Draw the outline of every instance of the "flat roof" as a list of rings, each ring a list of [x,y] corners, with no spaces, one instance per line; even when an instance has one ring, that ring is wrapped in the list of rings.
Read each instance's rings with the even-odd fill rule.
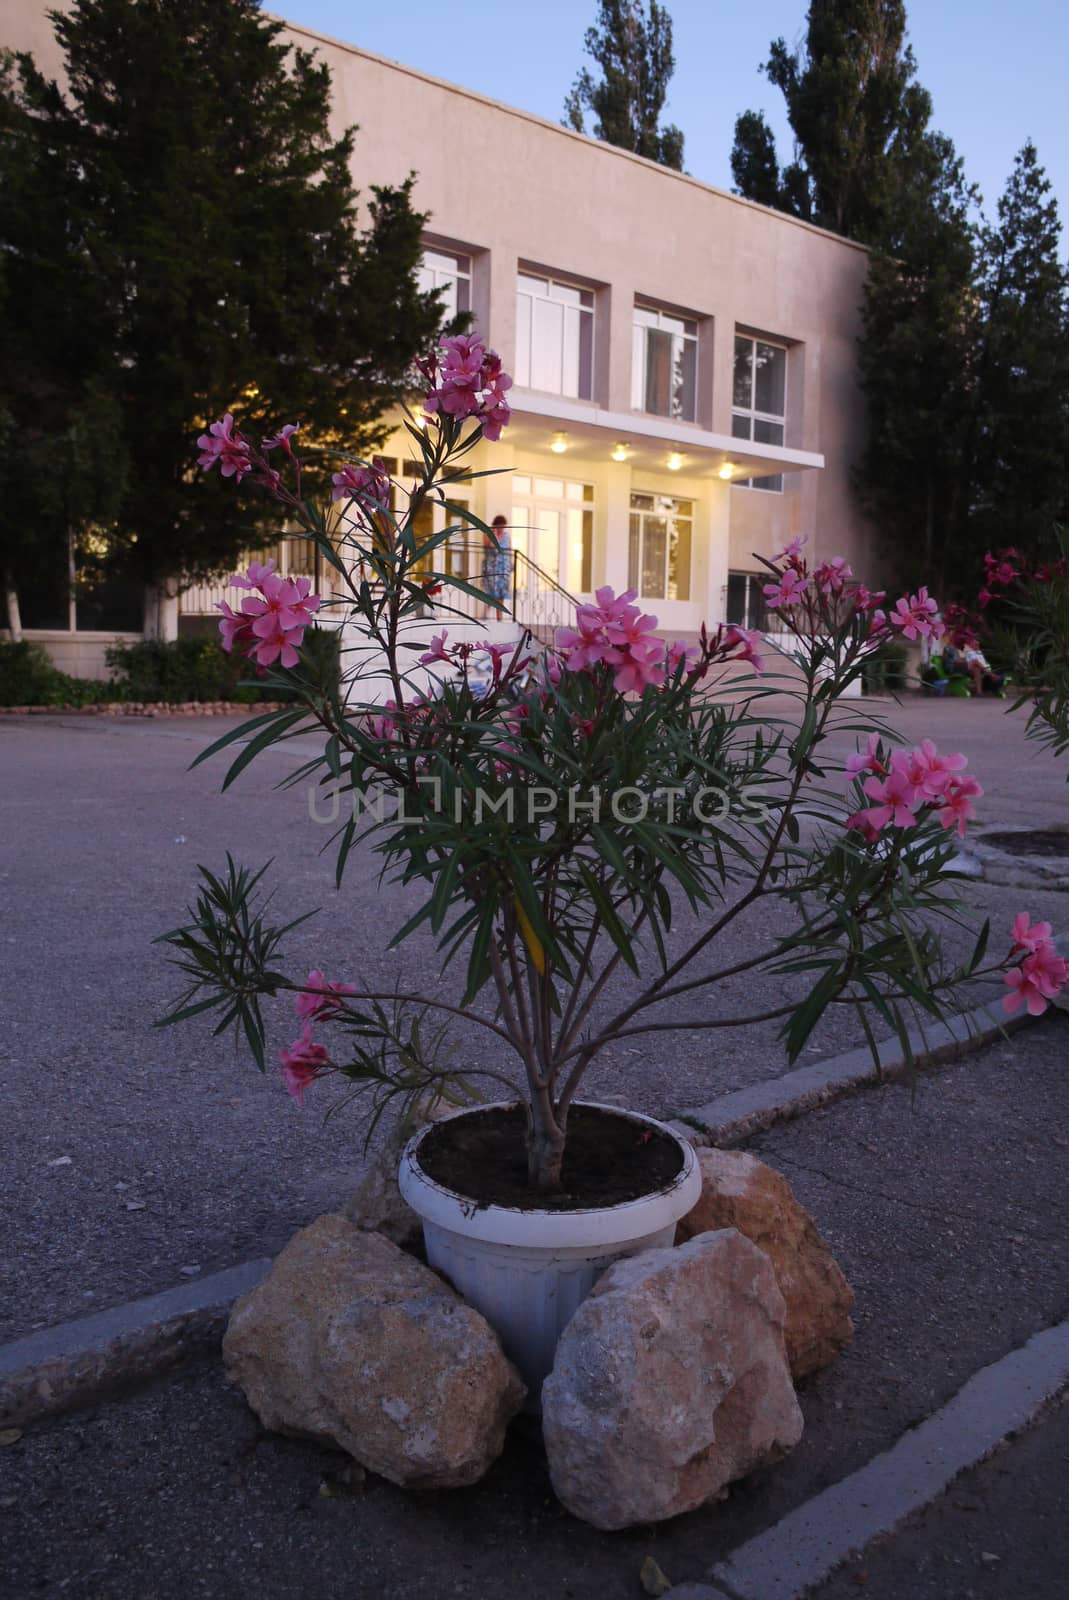
[[[319,31],[276,14],[269,13],[272,19],[283,24],[288,31],[374,63],[549,131],[564,139],[580,141],[588,147],[593,147],[615,159],[636,163],[671,180],[684,183],[727,202],[760,212],[780,223],[804,229],[834,243],[867,255],[869,247],[782,211],[755,202],[587,134],[583,134],[535,114],[510,105]]]

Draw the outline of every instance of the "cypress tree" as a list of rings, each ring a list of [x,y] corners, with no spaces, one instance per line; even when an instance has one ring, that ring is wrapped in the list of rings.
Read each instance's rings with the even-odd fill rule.
[[[1057,204],[1033,143],[1028,140],[1019,153],[997,208],[997,221],[982,230],[976,283],[983,328],[976,363],[976,420],[969,463],[974,549],[1015,544],[1036,558],[1048,543],[1053,523],[1069,522],[1069,273],[1059,255],[1061,230]]]
[[[593,136],[675,169],[683,170],[683,135],[675,125],[660,127],[660,119],[675,63],[672,48],[672,22],[667,10],[655,0],[649,0],[648,10],[643,0],[599,0],[597,23],[585,32],[585,49],[602,70],[599,80],[585,67],[580,71],[565,103],[566,125],[585,133],[584,107],[595,114]]]

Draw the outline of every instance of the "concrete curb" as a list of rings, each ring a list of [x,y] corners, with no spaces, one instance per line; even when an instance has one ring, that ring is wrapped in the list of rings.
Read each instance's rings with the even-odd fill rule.
[[[201,717],[223,715],[242,715],[251,717],[265,712],[289,708],[281,702],[141,702],[128,702],[118,701],[79,706],[68,704],[56,706],[0,706],[0,716],[74,716],[97,717]]]
[[[975,1374],[946,1405],[901,1437],[893,1447],[787,1515],[771,1529],[744,1544],[713,1569],[711,1577],[734,1600],[798,1600],[875,1539],[892,1534],[901,1523],[936,1500],[961,1473],[985,1460],[1015,1433],[1032,1424],[1069,1384],[1069,1324],[1067,1320],[1032,1337],[1025,1345]]]
[[[743,1142],[754,1134],[865,1087],[899,1078],[910,1070],[907,1053],[898,1037],[878,1044],[879,1066],[874,1063],[871,1052],[864,1046],[719,1097],[706,1105],[679,1111],[671,1126],[694,1143],[729,1147]],[[917,1068],[956,1058],[1034,1020],[1026,1015],[1012,1018],[993,1000],[948,1022],[908,1032],[910,1050]]]
[[[60,1412],[93,1404],[125,1385],[145,1381],[189,1355],[218,1346],[233,1301],[261,1281],[273,1264],[270,1258],[245,1263],[151,1297],[117,1306],[78,1321],[46,1329],[0,1348],[0,1426],[19,1426]],[[900,1041],[891,1039],[879,1046],[880,1066],[877,1070],[867,1049],[860,1048],[727,1095],[666,1122],[670,1128],[696,1145],[730,1146],[779,1121],[787,1120],[863,1087],[900,1075],[906,1064]],[[910,1039],[920,1063],[953,1058],[1032,1018],[1009,1019],[993,1002]],[[714,1589],[707,1600],[719,1600]]]
[[[52,1327],[0,1347],[0,1426],[19,1426],[59,1412],[93,1404],[121,1386],[149,1378],[189,1355],[218,1344],[234,1299],[260,1282],[273,1264],[268,1257],[236,1266],[150,1297],[113,1307],[84,1319]]]

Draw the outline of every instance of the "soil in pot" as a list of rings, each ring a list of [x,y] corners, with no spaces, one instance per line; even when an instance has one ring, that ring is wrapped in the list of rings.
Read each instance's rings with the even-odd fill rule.
[[[525,1136],[526,1120],[522,1106],[474,1112],[434,1124],[419,1146],[419,1167],[436,1183],[475,1201],[478,1205],[566,1211],[606,1207],[638,1199],[669,1186],[681,1171],[684,1157],[678,1143],[668,1135],[613,1111],[579,1104],[570,1110],[562,1173],[563,1191],[548,1195],[528,1182]]]

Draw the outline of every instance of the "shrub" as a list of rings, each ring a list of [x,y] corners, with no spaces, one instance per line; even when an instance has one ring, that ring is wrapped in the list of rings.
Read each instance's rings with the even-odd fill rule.
[[[138,702],[160,702],[171,703],[229,701],[249,704],[281,698],[277,687],[262,688],[249,680],[255,679],[256,669],[240,657],[226,654],[215,639],[190,638],[171,641],[147,641],[110,647],[107,652],[108,665],[115,671],[121,698]]]
[[[42,647],[28,641],[0,642],[0,705],[15,706],[50,706],[95,704],[115,697],[112,686],[104,682],[74,678],[56,668]]]
[[[862,688],[866,695],[901,692],[906,687],[906,668],[908,653],[905,646],[897,642],[889,642],[880,646],[869,654],[862,670]]]

